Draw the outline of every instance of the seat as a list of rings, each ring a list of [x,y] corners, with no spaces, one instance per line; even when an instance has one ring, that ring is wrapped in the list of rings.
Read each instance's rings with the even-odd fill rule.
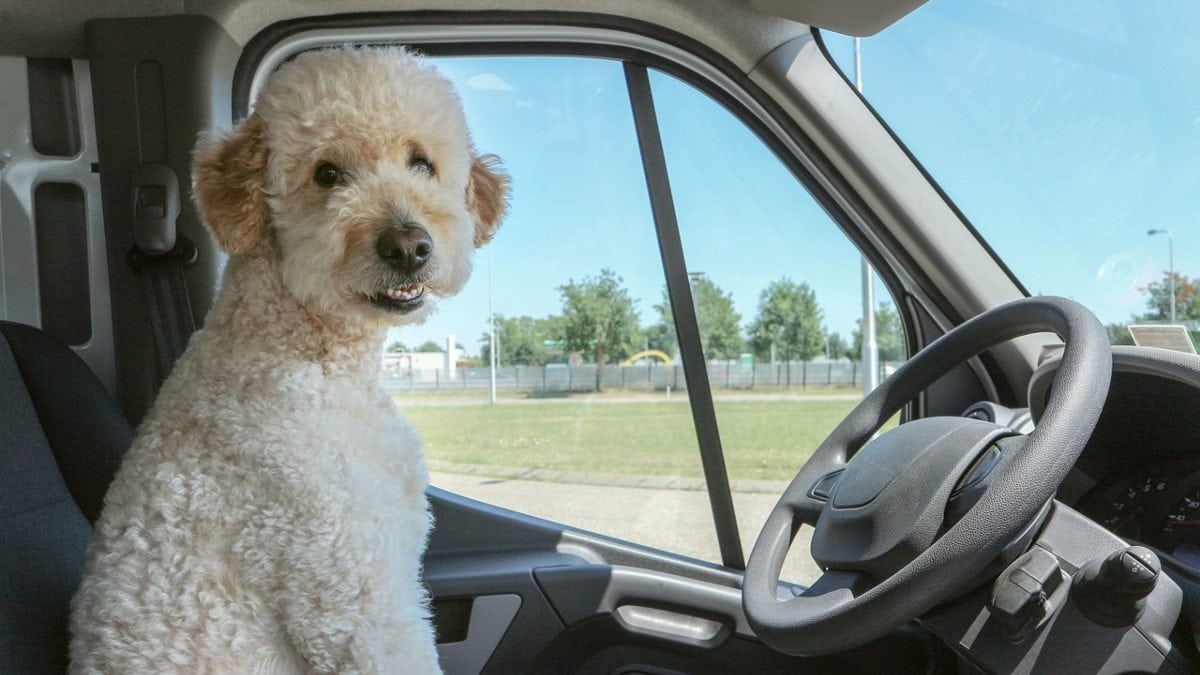
[[[24,325],[0,321],[0,580],[0,672],[62,672],[67,666],[69,601],[78,587],[93,524],[102,507],[104,495],[133,436],[129,423],[96,377],[71,349],[40,330]]]

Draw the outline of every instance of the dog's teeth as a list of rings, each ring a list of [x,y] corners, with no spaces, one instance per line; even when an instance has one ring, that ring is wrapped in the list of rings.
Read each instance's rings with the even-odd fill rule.
[[[387,290],[386,294],[390,299],[398,301],[405,301],[410,300],[418,296],[423,292],[423,288],[418,283],[405,286],[392,288]]]

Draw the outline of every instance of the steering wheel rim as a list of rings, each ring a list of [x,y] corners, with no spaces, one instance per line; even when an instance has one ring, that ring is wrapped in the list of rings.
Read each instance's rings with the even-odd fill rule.
[[[957,594],[1040,513],[1078,458],[1103,410],[1111,374],[1111,353],[1106,332],[1090,310],[1066,298],[1040,297],[1009,302],[961,324],[914,356],[855,407],[806,462],[769,515],[751,553],[743,582],[743,604],[749,624],[766,644],[787,654],[810,655],[842,651],[878,638]],[[1066,344],[1052,394],[1039,426],[991,472],[988,488],[966,514],[886,578],[876,579],[854,569],[829,569],[801,595],[783,600],[777,598],[779,575],[795,535],[802,523],[820,526],[822,515],[838,511],[832,496],[823,502],[812,495],[815,483],[848,465],[848,460],[891,416],[953,367],[995,345],[1015,337],[1042,332],[1057,333]]]

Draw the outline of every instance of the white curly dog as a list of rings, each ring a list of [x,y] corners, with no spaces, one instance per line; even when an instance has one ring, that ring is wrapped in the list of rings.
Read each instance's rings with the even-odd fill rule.
[[[280,67],[269,79],[253,113],[230,131],[201,141],[193,168],[193,197],[221,248],[230,255],[219,297],[165,384],[109,491],[72,612],[71,670],[90,673],[190,672],[439,672],[439,664],[419,567],[431,521],[425,494],[427,474],[419,435],[397,411],[380,378],[382,343],[388,326],[423,321],[438,299],[458,292],[469,276],[474,249],[490,240],[506,208],[508,182],[495,157],[476,155],[456,92],[432,67],[400,48],[346,49],[306,52]]]

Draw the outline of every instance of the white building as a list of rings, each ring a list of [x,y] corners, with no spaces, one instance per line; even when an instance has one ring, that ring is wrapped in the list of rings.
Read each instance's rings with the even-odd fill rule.
[[[385,352],[382,356],[382,366],[386,375],[407,379],[411,377],[414,381],[448,381],[457,379],[457,364],[464,350],[456,346],[455,335],[447,335],[446,346],[442,351],[432,352]]]

